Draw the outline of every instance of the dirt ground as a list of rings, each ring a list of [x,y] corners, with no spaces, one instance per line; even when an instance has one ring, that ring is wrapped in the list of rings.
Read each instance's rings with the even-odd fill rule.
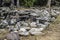
[[[45,30],[44,30],[42,35],[35,36],[31,36],[23,37],[21,35],[20,39],[23,40],[60,40],[60,16],[58,16],[56,20],[53,20],[55,21],[50,24],[49,28],[48,28]]]

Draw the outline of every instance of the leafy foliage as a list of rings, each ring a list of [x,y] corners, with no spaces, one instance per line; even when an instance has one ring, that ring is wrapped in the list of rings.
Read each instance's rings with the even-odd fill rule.
[[[47,4],[48,0],[19,0],[20,1],[20,4],[21,6],[25,6],[25,7],[33,7],[33,6],[45,6]],[[51,5],[56,5],[56,2],[55,1],[59,2],[59,5],[60,5],[60,0],[53,0],[51,1]],[[3,0],[4,1],[4,3],[11,3],[11,0]],[[13,0],[16,1],[15,3],[17,3],[17,0]],[[0,3],[0,4],[2,4]],[[16,5],[18,5],[16,4]],[[1,0],[0,0],[1,1]],[[14,4],[15,5],[15,4]]]
[[[35,4],[33,3],[37,0],[24,0],[24,5],[27,7],[31,7]]]
[[[46,5],[48,0],[20,0],[20,4],[26,6],[27,7],[31,7],[35,5],[38,6],[36,5],[41,6]]]

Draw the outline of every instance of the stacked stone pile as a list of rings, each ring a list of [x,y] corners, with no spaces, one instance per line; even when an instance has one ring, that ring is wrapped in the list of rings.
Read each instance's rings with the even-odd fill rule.
[[[60,12],[54,9],[51,9],[51,13],[49,13],[49,11],[45,9],[41,10],[37,9],[33,9],[23,10],[16,10],[14,9],[12,10],[8,8],[0,8],[0,29],[7,28],[9,29],[7,30],[11,30],[16,31],[18,30],[20,35],[27,35],[31,34],[36,35],[42,33],[43,30],[47,27],[48,27],[51,21],[53,22],[60,13]]]

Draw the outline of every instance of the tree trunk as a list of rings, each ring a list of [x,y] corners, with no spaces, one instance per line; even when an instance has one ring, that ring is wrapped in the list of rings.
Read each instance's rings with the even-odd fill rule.
[[[14,5],[14,0],[11,0],[11,7],[15,6]]]
[[[50,12],[51,10],[51,0],[48,0],[47,5],[47,6]]]
[[[19,0],[17,0],[17,7],[21,6],[19,4]]]
[[[2,0],[2,6],[4,6],[4,0]]]
[[[2,1],[4,0],[0,0],[0,6],[2,6]]]

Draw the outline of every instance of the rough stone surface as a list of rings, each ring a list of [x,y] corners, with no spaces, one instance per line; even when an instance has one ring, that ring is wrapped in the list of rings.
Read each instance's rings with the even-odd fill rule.
[[[44,9],[42,10],[36,9],[22,10],[11,9],[3,7],[1,8],[0,9],[0,14],[1,12],[0,16],[1,20],[0,18],[1,22],[0,23],[0,28],[5,28],[5,27],[10,29],[7,30],[12,30],[17,31],[17,29],[20,33],[18,34],[25,35],[29,35],[29,32],[32,34],[40,34],[41,32],[42,31],[47,27],[49,26],[51,20],[53,22],[60,13],[59,11],[52,9],[51,12],[51,14],[48,10]],[[29,30],[28,32],[27,30],[28,28]],[[37,20],[38,20],[38,21],[37,22]]]

